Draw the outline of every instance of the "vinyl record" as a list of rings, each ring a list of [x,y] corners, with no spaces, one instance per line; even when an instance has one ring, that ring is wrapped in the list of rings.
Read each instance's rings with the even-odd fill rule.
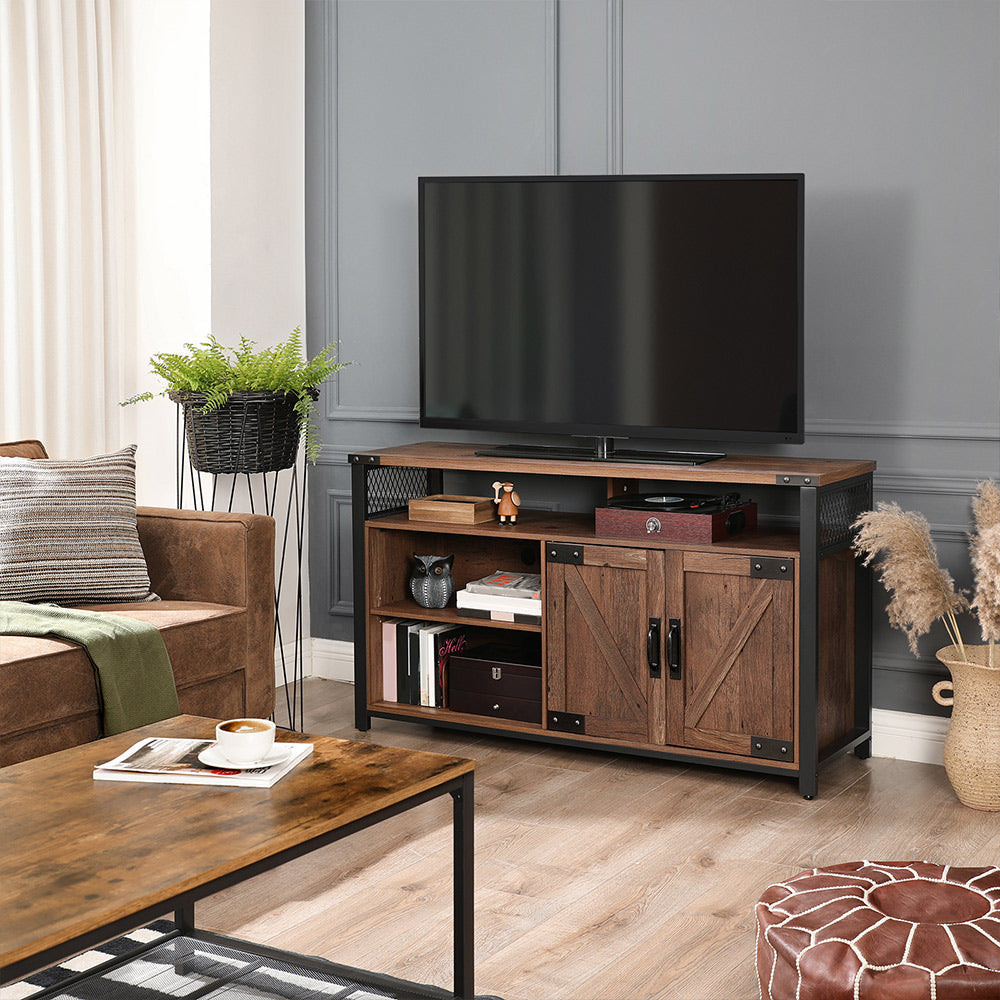
[[[691,494],[683,496],[652,493],[648,494],[627,494],[610,498],[605,505],[610,508],[634,510],[665,511],[703,510],[707,508],[729,506],[732,502],[731,498],[718,495],[709,495]],[[734,499],[738,503],[738,496]]]

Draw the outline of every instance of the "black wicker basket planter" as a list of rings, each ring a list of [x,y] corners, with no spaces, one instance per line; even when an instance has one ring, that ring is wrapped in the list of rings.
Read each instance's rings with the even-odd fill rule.
[[[202,393],[190,391],[170,392],[169,397],[183,407],[186,444],[191,465],[196,471],[214,474],[247,474],[277,471],[289,468],[294,464],[299,447],[300,423],[294,408],[297,395],[265,391],[246,391],[234,393],[224,406],[206,413],[200,411],[207,400]],[[319,394],[317,389],[306,389],[315,401]]]

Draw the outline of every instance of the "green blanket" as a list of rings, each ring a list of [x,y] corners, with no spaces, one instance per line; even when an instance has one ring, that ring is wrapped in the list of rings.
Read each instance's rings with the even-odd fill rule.
[[[106,737],[180,714],[173,674],[162,636],[154,626],[119,615],[10,601],[0,601],[0,634],[58,638],[78,644],[84,648],[94,667],[102,708],[103,732]]]

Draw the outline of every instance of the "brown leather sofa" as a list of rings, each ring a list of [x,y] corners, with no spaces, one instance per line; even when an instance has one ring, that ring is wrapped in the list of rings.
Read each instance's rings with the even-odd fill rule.
[[[172,665],[182,713],[222,719],[243,716],[269,717],[275,708],[274,637],[274,520],[263,515],[138,507],[138,532],[153,590],[162,601],[136,604],[92,605],[86,607],[151,622],[161,631]],[[64,641],[20,636],[1,636],[0,651],[0,766],[14,763],[100,738],[100,711],[93,667],[82,648]],[[37,458],[48,457],[39,441],[0,445],[1,456]]]

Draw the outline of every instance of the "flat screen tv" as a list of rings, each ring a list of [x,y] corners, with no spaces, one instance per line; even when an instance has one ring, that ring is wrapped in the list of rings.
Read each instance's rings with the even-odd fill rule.
[[[423,427],[594,437],[598,457],[607,457],[611,438],[801,443],[803,439],[803,235],[804,179],[802,174],[420,177],[419,182],[420,422]]]

